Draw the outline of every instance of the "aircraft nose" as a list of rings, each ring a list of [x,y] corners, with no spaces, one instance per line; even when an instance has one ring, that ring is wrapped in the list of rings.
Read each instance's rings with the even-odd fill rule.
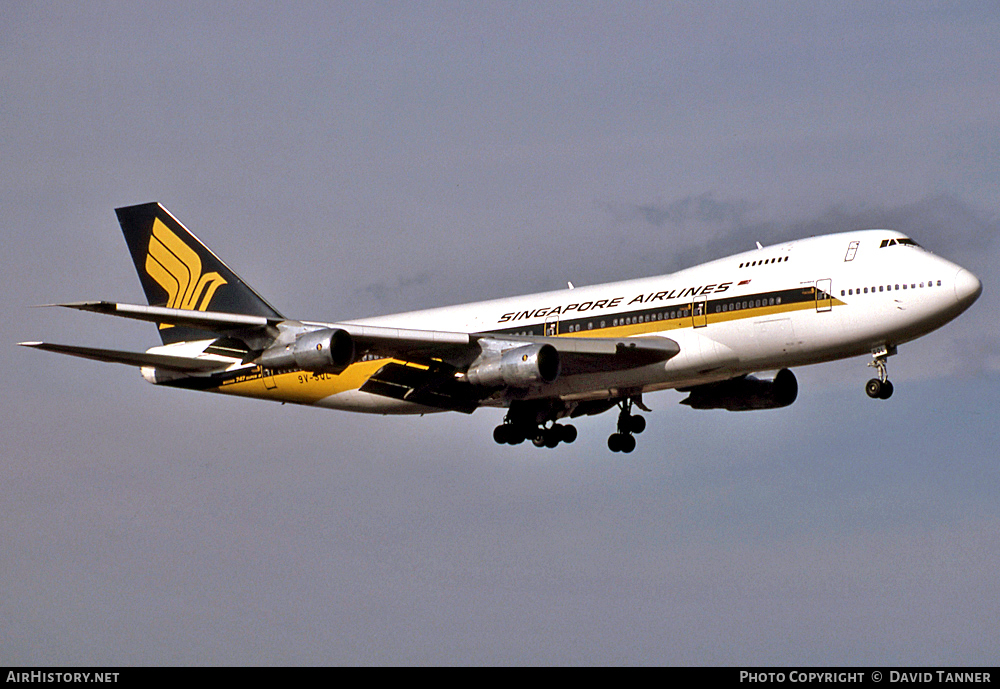
[[[978,299],[982,291],[982,283],[977,277],[966,269],[963,268],[958,270],[955,276],[954,286],[956,301],[965,309]]]

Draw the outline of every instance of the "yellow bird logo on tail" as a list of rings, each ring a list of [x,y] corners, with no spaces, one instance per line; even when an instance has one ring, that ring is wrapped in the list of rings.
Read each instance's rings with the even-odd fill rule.
[[[202,262],[198,254],[183,242],[179,237],[157,218],[154,222],[150,238],[145,265],[145,270],[168,294],[167,308],[206,311],[216,290],[227,282],[218,272],[202,273]],[[165,324],[160,324],[161,330],[172,326]]]

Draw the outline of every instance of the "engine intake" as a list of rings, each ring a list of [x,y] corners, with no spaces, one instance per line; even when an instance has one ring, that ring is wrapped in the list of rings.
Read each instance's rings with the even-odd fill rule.
[[[546,384],[554,382],[560,374],[561,364],[557,350],[551,344],[531,344],[510,349],[475,363],[469,368],[466,375],[471,384],[489,387],[506,386],[513,387],[527,387],[537,384]]]
[[[350,334],[342,329],[322,329],[299,335],[291,344],[270,348],[262,353],[257,362],[266,368],[276,370],[297,368],[316,373],[340,373],[354,362],[356,354],[355,344]]]
[[[797,397],[798,385],[794,375],[789,369],[782,369],[770,377],[760,374],[754,374],[714,383],[681,390],[691,394],[680,402],[696,409],[725,409],[731,411],[738,411],[768,409],[785,407],[793,403]]]

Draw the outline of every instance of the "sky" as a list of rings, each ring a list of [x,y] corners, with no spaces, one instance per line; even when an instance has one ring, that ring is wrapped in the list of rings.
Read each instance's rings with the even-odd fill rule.
[[[14,2],[0,4],[0,230],[4,239],[0,421],[0,665],[461,664],[994,665],[1000,662],[1000,469],[1000,339],[997,334],[1000,218],[1000,6],[991,2],[633,2],[402,2],[338,3]],[[895,228],[982,278],[984,294],[966,314],[888,360],[896,394],[886,403],[867,399],[865,357],[798,369],[799,400],[786,409],[743,413],[690,410],[673,390],[646,396],[648,428],[630,456],[607,452],[614,414],[581,420],[577,442],[551,450],[493,443],[500,410],[401,418],[359,415],[155,388],[131,369],[18,348],[16,341],[35,340],[141,350],[159,343],[153,326],[34,305],[89,299],[143,301],[113,208],[159,200],[281,312],[297,318],[331,321],[660,274],[771,242],[865,227]]]

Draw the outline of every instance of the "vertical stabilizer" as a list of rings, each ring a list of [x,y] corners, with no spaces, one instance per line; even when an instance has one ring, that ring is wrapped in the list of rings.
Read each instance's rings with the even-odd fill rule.
[[[164,208],[159,202],[119,208],[116,212],[149,305],[189,310],[214,311],[278,318],[282,316]],[[216,337],[214,333],[188,327],[160,324],[160,334],[163,344]]]

